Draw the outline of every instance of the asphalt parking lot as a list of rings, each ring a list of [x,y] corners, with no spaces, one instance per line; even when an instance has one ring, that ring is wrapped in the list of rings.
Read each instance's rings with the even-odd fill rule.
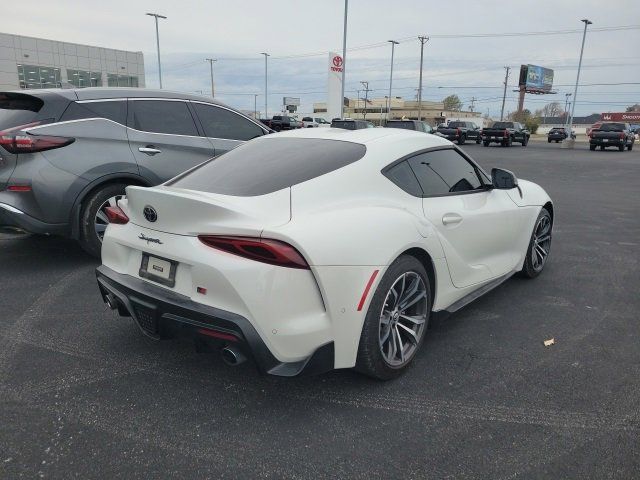
[[[463,147],[487,169],[497,166],[513,170],[517,176],[540,183],[555,201],[556,218],[551,257],[544,273],[532,282],[516,277],[446,320],[433,325],[412,369],[395,382],[379,383],[345,370],[308,378],[286,379],[261,376],[249,362],[235,368],[224,365],[218,355],[197,353],[188,342],[152,343],[141,336],[130,320],[118,318],[101,303],[93,271],[97,264],[69,240],[0,233],[0,478],[366,478],[465,479],[562,478],[627,479],[640,477],[640,266],[640,152],[590,151],[585,143],[571,151],[543,142],[509,148],[467,145]],[[557,344],[545,348],[543,341],[552,337]]]

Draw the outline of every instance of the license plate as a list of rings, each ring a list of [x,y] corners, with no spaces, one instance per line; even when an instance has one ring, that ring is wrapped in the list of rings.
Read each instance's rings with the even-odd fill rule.
[[[139,275],[142,277],[161,284],[171,287],[175,287],[175,279],[178,262],[164,258],[155,256],[143,252]]]
[[[602,140],[604,143],[608,142],[608,139],[604,139]]]

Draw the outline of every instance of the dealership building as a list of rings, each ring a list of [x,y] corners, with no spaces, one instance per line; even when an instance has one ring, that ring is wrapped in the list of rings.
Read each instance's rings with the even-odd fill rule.
[[[111,87],[145,87],[144,58],[142,52],[126,51],[16,35],[0,33],[0,90],[56,88],[64,86],[72,86],[77,88],[106,86]]]

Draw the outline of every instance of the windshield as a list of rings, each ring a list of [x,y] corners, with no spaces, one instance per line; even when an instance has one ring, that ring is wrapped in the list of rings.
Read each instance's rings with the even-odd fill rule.
[[[351,130],[355,130],[356,128],[356,123],[353,121],[334,121],[330,124],[332,128],[338,128]]]
[[[409,121],[391,121],[393,122],[388,122],[386,126],[389,128],[397,128],[402,129],[415,130],[415,127],[413,122]]]
[[[619,123],[604,123],[606,124],[602,124],[599,128],[600,131],[621,131],[625,130],[625,124]]]
[[[366,147],[361,144],[343,141],[308,138],[264,138],[263,140],[248,142],[164,184],[173,187],[234,196],[251,196],[264,195],[320,176],[348,165],[362,158],[366,152]]]
[[[495,122],[492,128],[498,128],[496,129],[505,128],[513,128],[514,125],[513,122]]]
[[[42,100],[33,96],[17,93],[0,93],[0,130],[3,130],[31,123],[36,117],[37,113],[42,107],[44,103]]]

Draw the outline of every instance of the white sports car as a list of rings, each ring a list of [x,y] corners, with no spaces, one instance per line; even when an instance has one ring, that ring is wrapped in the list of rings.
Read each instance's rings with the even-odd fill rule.
[[[376,379],[395,378],[409,365],[423,342],[431,315],[456,311],[518,272],[533,278],[542,272],[550,250],[554,210],[549,196],[536,184],[515,178],[509,170],[493,169],[490,177],[453,143],[432,135],[397,129],[305,129],[260,137],[154,188],[127,187],[127,197],[109,210],[110,223],[102,247],[102,264],[96,273],[103,300],[122,315],[132,316],[145,334],[160,339],[186,333],[221,347],[224,361],[235,365],[251,355],[263,372],[285,376],[354,367]]]

